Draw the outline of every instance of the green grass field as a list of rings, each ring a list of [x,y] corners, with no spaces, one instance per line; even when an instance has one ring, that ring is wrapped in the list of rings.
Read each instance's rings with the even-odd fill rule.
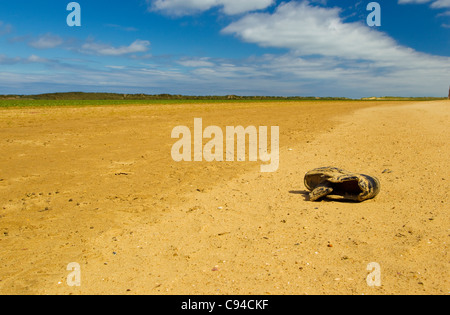
[[[261,102],[288,102],[311,101],[362,101],[359,99],[334,98],[296,97],[291,97],[287,98],[279,97],[234,97],[230,98],[226,97],[194,97],[182,98],[178,97],[160,98],[124,99],[112,99],[108,97],[104,99],[100,99],[96,97],[92,99],[86,99],[87,95],[83,95],[83,98],[78,99],[70,97],[65,98],[61,93],[57,99],[47,98],[39,96],[35,98],[26,98],[22,97],[16,98],[0,96],[0,108],[44,107],[52,107],[71,106],[75,107],[84,106],[137,105],[159,105],[182,104],[200,104],[223,103],[238,103]],[[384,97],[373,99],[363,99],[363,101],[408,101],[415,100],[419,101],[440,100],[447,98],[437,98],[427,97],[419,98],[397,97]]]
[[[28,100],[21,99],[17,100],[0,100],[0,108],[25,107],[49,107],[72,106],[96,106],[119,105],[148,105],[171,104],[182,104],[205,103],[224,102],[217,100],[151,100]]]
[[[288,102],[311,101],[311,99],[234,99],[177,99],[131,100],[39,100],[17,99],[12,100],[8,99],[0,99],[0,108],[10,108],[33,107],[51,107],[72,106],[76,107],[85,106],[103,106],[118,105],[116,106],[125,105],[168,105],[173,104],[177,105],[188,104],[202,104],[225,103],[230,103],[271,102]],[[326,101],[327,99],[321,99],[321,101]],[[335,101],[337,100],[328,99],[330,101]]]

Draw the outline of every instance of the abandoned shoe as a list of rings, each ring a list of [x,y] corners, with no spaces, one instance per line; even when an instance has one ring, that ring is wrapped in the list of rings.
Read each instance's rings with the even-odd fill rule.
[[[322,198],[325,198],[335,200],[347,200],[361,202],[376,197],[380,190],[380,183],[377,178],[362,174],[351,173],[338,168],[330,167],[325,167],[321,168],[315,169],[306,174],[304,179],[306,188],[311,192],[309,196],[311,201],[316,201]]]

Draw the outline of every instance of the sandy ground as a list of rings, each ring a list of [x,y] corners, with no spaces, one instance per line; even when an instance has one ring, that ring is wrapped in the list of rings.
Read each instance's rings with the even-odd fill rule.
[[[450,101],[431,102],[321,102],[99,107],[68,108],[10,109],[0,111],[0,294],[6,294],[387,294],[450,294],[448,244],[450,240],[449,207]],[[194,117],[203,118],[203,126],[280,126],[280,169],[275,173],[260,173],[259,162],[176,163],[171,158],[171,130],[178,125],[193,127]],[[383,185],[378,198],[360,204],[339,202],[309,203],[303,182],[304,173],[320,166],[333,166],[377,176]],[[366,267],[374,261],[381,266],[381,287],[369,287],[366,280],[370,272]],[[80,264],[81,287],[67,286],[68,264],[73,262]]]

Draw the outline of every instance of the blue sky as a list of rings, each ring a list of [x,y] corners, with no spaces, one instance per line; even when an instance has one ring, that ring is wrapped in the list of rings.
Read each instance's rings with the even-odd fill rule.
[[[69,27],[66,22],[68,1],[17,1],[0,1],[0,94],[27,94],[74,91],[159,94],[164,93],[192,95],[226,95],[339,96],[356,98],[374,96],[446,96],[450,82],[450,0],[378,0],[381,7],[381,27],[369,27],[366,22],[369,12],[366,7],[371,1],[328,0],[290,1],[262,0],[185,0],[76,1],[81,5],[81,26]]]

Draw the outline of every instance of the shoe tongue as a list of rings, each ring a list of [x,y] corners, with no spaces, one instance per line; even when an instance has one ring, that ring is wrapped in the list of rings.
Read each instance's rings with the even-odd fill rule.
[[[311,201],[315,201],[324,197],[328,195],[333,192],[333,189],[330,183],[326,182],[324,182],[320,184],[310,193],[310,199]]]

